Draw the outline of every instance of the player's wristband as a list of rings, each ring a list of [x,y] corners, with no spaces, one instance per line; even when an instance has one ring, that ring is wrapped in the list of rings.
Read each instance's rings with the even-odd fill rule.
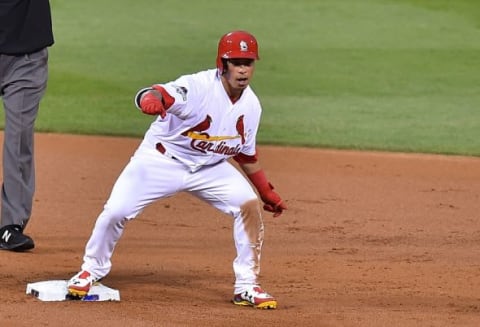
[[[152,90],[151,86],[146,88],[144,88],[138,91],[134,98],[134,102],[137,108],[141,110],[140,102],[143,95],[145,93]]]
[[[266,193],[273,189],[271,185],[268,181],[264,172],[262,168],[260,170],[252,174],[248,175],[247,176],[258,191],[261,195]]]

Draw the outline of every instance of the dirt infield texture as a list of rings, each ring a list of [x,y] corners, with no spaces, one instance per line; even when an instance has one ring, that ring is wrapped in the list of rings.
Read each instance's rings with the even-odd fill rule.
[[[233,279],[232,262],[234,255],[231,219],[186,194],[157,202],[130,223],[114,254],[112,271],[102,283],[120,290],[121,301],[97,303],[75,302],[43,302],[25,294],[27,283],[46,280],[67,279],[79,269],[86,240],[115,180],[139,143],[140,139],[46,134],[36,134],[37,187],[33,216],[26,231],[36,240],[36,248],[30,253],[0,252],[0,326],[362,326],[480,326],[480,158],[342,151],[260,146],[260,157],[268,175],[278,191],[288,202],[289,210],[277,219],[265,213],[266,234],[261,273],[264,288],[278,298],[278,310],[265,311],[231,305]]]

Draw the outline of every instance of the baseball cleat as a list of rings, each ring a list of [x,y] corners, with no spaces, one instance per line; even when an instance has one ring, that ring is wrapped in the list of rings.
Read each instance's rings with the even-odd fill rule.
[[[80,271],[67,282],[67,289],[69,295],[77,298],[82,298],[86,296],[90,290],[91,286],[97,281],[88,271]]]
[[[0,228],[0,249],[20,252],[29,250],[34,248],[34,243],[32,238],[27,235],[23,234],[23,228],[19,225],[8,225]]]
[[[277,301],[270,295],[266,292],[262,290],[259,286],[255,286],[245,291],[235,295],[232,302],[237,305],[248,306],[252,306],[259,309],[276,309],[277,305]]]

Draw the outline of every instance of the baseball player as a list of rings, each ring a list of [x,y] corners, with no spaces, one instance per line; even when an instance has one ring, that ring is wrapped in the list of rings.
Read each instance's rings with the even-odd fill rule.
[[[235,278],[233,303],[267,309],[277,308],[277,301],[260,287],[259,280],[261,250],[264,237],[264,227],[258,198],[249,181],[254,185],[263,203],[263,208],[277,217],[287,208],[284,202],[273,189],[259,163],[256,148],[256,136],[261,114],[261,107],[257,97],[249,85],[255,69],[255,61],[259,59],[257,42],[254,36],[244,31],[233,31],[221,37],[218,46],[216,68],[180,77],[174,81],[141,89],[135,96],[135,104],[145,114],[157,116],[146,133],[143,140],[113,186],[112,192],[97,220],[91,236],[86,245],[81,271],[68,281],[68,291],[71,296],[82,297],[88,293],[91,286],[110,272],[113,251],[124,230],[127,221],[135,218],[146,206],[159,199],[169,197],[181,191],[188,192],[232,217],[234,238],[237,255],[233,263]],[[235,159],[249,180],[226,159],[230,158]]]

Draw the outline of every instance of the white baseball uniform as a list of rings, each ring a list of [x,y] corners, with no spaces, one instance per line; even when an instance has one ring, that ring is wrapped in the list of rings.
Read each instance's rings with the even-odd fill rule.
[[[158,116],[146,133],[142,142],[114,184],[111,194],[96,222],[94,229],[86,247],[82,269],[89,271],[95,278],[101,278],[108,274],[111,268],[111,258],[115,246],[123,232],[126,221],[134,218],[149,204],[156,200],[174,195],[178,192],[186,191],[212,205],[223,212],[233,217],[234,238],[237,255],[233,264],[236,279],[234,290],[235,294],[241,293],[249,286],[258,284],[257,279],[260,267],[260,255],[263,239],[263,224],[260,207],[255,191],[246,179],[227,159],[240,153],[250,156],[255,154],[256,136],[261,114],[261,106],[257,97],[250,87],[246,88],[238,101],[232,103],[223,86],[216,69],[212,69],[194,74],[183,76],[172,82],[160,84],[175,100],[164,119]],[[136,95],[136,102],[138,107],[138,99],[145,89]]]

